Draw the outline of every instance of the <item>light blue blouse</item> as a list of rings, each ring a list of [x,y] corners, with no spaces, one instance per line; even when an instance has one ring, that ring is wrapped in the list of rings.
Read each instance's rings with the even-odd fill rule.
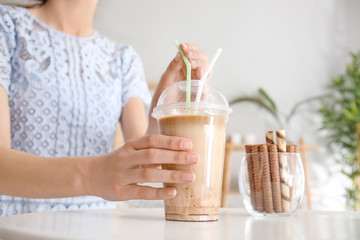
[[[0,6],[0,84],[8,92],[11,120],[11,148],[29,153],[49,157],[74,156],[91,156],[105,154],[112,150],[116,125],[121,115],[121,110],[130,98],[141,97],[147,105],[151,99],[146,83],[141,59],[132,47],[115,43],[95,32],[92,36],[84,38],[68,35],[49,27],[34,16],[26,8],[4,6]],[[22,213],[67,209],[81,209],[110,207],[115,205],[96,197],[83,197],[56,199],[30,199],[6,196],[0,196],[0,216],[5,216]]]

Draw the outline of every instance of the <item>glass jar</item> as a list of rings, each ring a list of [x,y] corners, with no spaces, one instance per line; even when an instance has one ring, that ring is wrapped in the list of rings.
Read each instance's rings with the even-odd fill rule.
[[[239,187],[241,196],[246,209],[250,214],[260,216],[286,216],[292,214],[299,208],[304,194],[305,183],[304,171],[302,161],[299,153],[292,153],[268,152],[264,153],[261,152],[257,153],[248,153],[243,156],[239,174]]]

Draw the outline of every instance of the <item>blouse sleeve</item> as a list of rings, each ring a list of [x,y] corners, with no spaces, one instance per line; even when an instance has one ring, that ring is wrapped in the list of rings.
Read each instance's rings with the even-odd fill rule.
[[[136,51],[131,47],[127,46],[122,48],[120,56],[121,60],[122,80],[122,107],[124,107],[130,98],[140,97],[145,105],[150,105],[151,99],[151,95],[148,88],[146,81],[142,62],[140,57]]]
[[[13,55],[15,48],[15,30],[14,23],[9,14],[2,5],[0,7],[0,85],[9,93],[10,84],[11,66],[11,56]]]

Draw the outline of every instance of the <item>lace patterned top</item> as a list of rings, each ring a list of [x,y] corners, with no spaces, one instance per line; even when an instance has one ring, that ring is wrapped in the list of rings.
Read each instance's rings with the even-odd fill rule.
[[[116,125],[119,120],[122,108],[131,97],[141,97],[145,104],[149,104],[150,94],[146,84],[141,59],[132,47],[115,43],[95,32],[92,36],[83,38],[69,35],[51,28],[39,20],[25,8],[4,6],[0,6],[0,85],[8,92],[11,121],[11,144],[14,149],[37,155],[50,157],[73,156],[89,156],[105,154],[112,150]],[[82,197],[58,199],[30,199],[6,196],[0,196],[0,216],[5,216],[22,213],[66,209],[80,209],[106,207],[115,205],[96,197]]]

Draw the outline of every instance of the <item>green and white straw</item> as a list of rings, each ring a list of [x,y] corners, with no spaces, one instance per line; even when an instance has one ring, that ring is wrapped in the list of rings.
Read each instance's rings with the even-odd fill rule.
[[[178,52],[179,51],[186,66],[187,73],[186,82],[186,102],[189,103],[191,102],[191,65],[189,61],[181,49],[177,40],[175,40],[176,47],[178,48]]]

